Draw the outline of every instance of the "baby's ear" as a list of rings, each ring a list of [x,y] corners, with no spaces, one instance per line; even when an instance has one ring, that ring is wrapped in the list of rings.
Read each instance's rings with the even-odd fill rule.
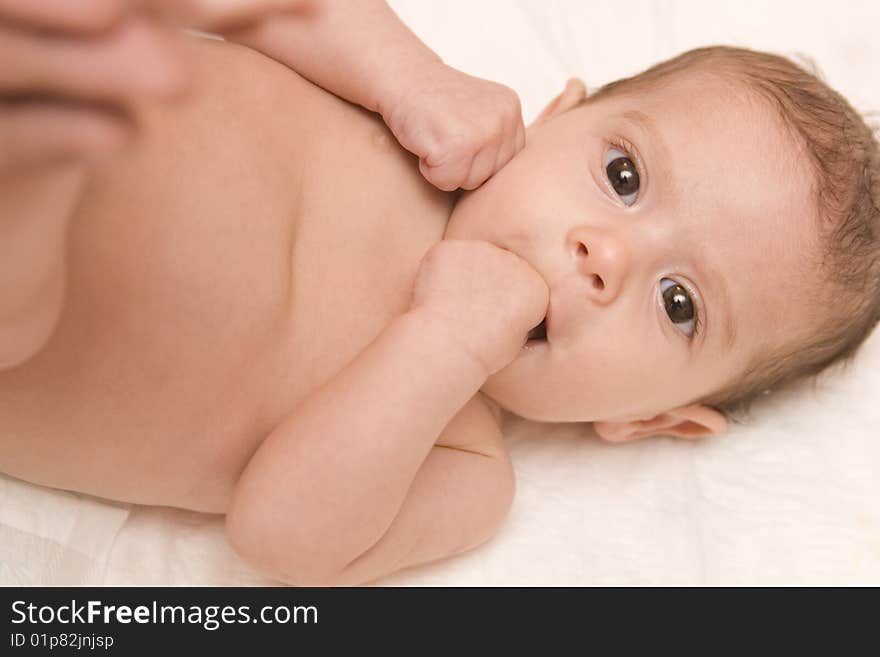
[[[596,433],[606,441],[622,443],[657,435],[672,435],[680,438],[691,439],[720,434],[727,430],[727,422],[724,415],[711,407],[700,405],[689,405],[675,409],[645,420],[615,421],[595,421],[593,427]]]
[[[565,89],[549,103],[532,123],[530,127],[540,124],[548,120],[573,108],[585,99],[587,95],[587,91],[586,86],[583,81],[578,78],[572,78],[567,81]]]

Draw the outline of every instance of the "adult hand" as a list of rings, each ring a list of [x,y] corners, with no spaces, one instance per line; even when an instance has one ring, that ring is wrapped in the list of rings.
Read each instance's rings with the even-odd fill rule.
[[[174,94],[182,88],[185,78],[167,30],[154,15],[134,10],[132,0],[91,0],[87,2],[68,2],[61,0],[0,0],[0,172],[55,160],[94,156],[113,151],[124,143],[132,127],[127,111],[137,98]]]

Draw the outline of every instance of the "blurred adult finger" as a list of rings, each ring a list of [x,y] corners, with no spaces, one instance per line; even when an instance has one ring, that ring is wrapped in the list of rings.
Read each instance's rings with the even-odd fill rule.
[[[159,5],[180,22],[192,27],[221,32],[226,29],[234,29],[261,20],[271,14],[281,12],[309,12],[315,7],[315,2],[308,0],[152,0]]]
[[[45,93],[106,100],[118,100],[138,95],[159,95],[177,92],[183,86],[184,76],[171,37],[157,25],[142,17],[125,21],[119,28],[95,38],[79,39],[49,34],[34,36],[0,23],[0,94]]]
[[[132,127],[124,117],[112,110],[76,103],[40,100],[14,101],[2,100],[0,104],[0,171],[71,157],[98,156],[113,152],[125,144],[132,131]]]
[[[134,0],[0,0],[0,20],[36,29],[88,33],[100,32],[109,28],[118,22],[133,5]]]

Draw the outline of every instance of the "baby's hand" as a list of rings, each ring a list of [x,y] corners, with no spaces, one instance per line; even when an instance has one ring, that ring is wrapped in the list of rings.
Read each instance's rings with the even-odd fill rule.
[[[502,85],[470,76],[438,62],[428,67],[417,84],[405,90],[386,107],[380,107],[384,120],[401,145],[419,157],[419,168],[425,178],[441,190],[452,191],[460,187],[468,190],[476,188],[502,167],[525,145],[525,133],[519,99],[514,91]]]
[[[549,289],[540,274],[516,254],[481,240],[442,240],[429,249],[423,258],[416,278],[410,312],[421,314],[448,336],[450,342],[458,344],[483,367],[487,377],[504,367],[516,358],[525,341],[528,332],[544,318],[549,301]]]

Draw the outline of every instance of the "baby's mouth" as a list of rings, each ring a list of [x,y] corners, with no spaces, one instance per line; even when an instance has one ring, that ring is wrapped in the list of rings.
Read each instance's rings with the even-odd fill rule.
[[[527,336],[527,340],[537,340],[546,341],[547,336],[546,333],[546,316],[537,326],[530,330]]]

